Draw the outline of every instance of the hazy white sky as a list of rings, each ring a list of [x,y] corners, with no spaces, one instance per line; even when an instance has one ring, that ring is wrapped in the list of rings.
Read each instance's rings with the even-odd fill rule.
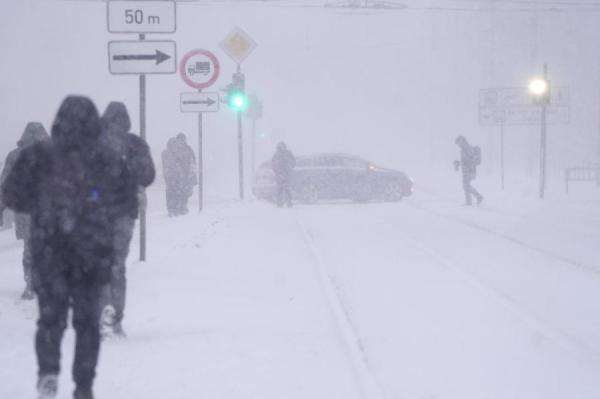
[[[251,34],[259,46],[243,65],[249,91],[264,100],[264,118],[258,122],[258,130],[268,137],[259,141],[258,160],[269,159],[277,140],[285,140],[297,154],[336,151],[360,154],[384,165],[410,170],[439,160],[443,165],[455,157],[454,137],[461,133],[482,146],[488,159],[496,159],[499,129],[478,126],[478,90],[487,87],[525,87],[528,77],[541,71],[543,62],[549,62],[551,82],[571,87],[571,125],[553,127],[550,132],[550,159],[554,166],[598,159],[600,128],[600,72],[598,12],[473,12],[420,10],[386,11],[364,11],[318,8],[204,6],[186,2],[178,5],[178,33],[150,35],[146,39],[175,39],[179,56],[196,47],[211,50],[221,59],[222,76],[210,92],[229,83],[235,64],[219,49],[219,42],[237,25]],[[2,52],[0,105],[4,133],[0,139],[0,155],[10,151],[28,120],[39,120],[49,127],[61,99],[68,93],[86,94],[93,98],[101,111],[111,99],[126,101],[138,130],[138,79],[131,76],[112,76],[108,71],[107,42],[111,40],[133,40],[137,36],[110,34],[106,28],[106,5],[102,2],[21,0],[5,2],[0,34]],[[196,148],[197,117],[179,112],[179,92],[191,91],[176,74],[148,77],[148,139],[157,158],[169,137],[182,130]],[[208,184],[220,185],[235,179],[237,155],[235,118],[224,105],[220,113],[205,115],[205,153]],[[508,158],[524,171],[535,166],[538,127],[507,128]]]

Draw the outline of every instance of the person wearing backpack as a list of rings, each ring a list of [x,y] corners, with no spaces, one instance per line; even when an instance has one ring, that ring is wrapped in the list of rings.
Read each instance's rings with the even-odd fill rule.
[[[117,192],[112,200],[112,215],[114,219],[114,262],[112,266],[111,283],[104,289],[102,301],[102,314],[107,316],[101,318],[101,334],[106,338],[112,336],[123,339],[126,335],[122,326],[126,301],[126,262],[129,252],[129,248],[140,206],[140,192],[142,187],[148,187],[155,179],[155,170],[149,147],[143,139],[136,135],[129,132],[131,127],[130,119],[126,106],[120,102],[111,102],[106,109],[101,119],[103,130],[101,141],[116,153],[121,162],[120,167],[116,174],[121,177],[124,189]]]
[[[38,399],[54,399],[57,395],[61,353],[61,343],[68,320],[69,310],[72,309],[72,322],[76,335],[72,373],[75,384],[74,399],[93,399],[92,389],[100,350],[99,309],[102,288],[109,282],[114,257],[112,203],[117,193],[126,189],[119,173],[122,169],[118,156],[100,141],[102,131],[99,114],[93,102],[86,97],[69,96],[61,104],[51,130],[51,138],[33,144],[22,151],[2,186],[2,200],[5,205],[16,212],[28,214],[31,220],[32,284],[38,300],[39,313],[35,343],[38,366]]]
[[[461,150],[460,160],[454,160],[455,171],[462,170],[462,182],[466,200],[465,205],[468,206],[472,206],[472,200],[471,195],[475,196],[478,206],[483,202],[483,196],[472,186],[472,182],[476,177],[476,169],[481,163],[481,149],[477,146],[472,146],[469,144],[464,136],[458,136],[455,141]]]
[[[30,238],[30,219],[28,215],[17,213],[14,217],[16,239],[24,241],[22,261],[26,286],[21,296],[22,300],[33,300],[35,297],[32,285],[31,268],[32,266]],[[42,140],[48,139],[49,136],[41,123],[37,122],[29,122],[17,144],[17,148],[13,150],[7,155],[3,170],[0,175],[0,185],[3,184],[23,149],[30,145]],[[6,207],[0,200],[0,225],[4,222],[2,216]]]

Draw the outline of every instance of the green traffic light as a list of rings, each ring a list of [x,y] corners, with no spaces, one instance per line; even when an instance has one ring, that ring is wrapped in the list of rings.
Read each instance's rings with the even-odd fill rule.
[[[230,107],[235,110],[240,111],[242,111],[246,109],[247,105],[247,99],[244,93],[233,93],[230,98],[229,103]]]

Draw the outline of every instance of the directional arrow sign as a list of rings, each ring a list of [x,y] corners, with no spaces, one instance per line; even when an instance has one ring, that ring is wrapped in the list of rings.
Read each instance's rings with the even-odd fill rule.
[[[180,97],[181,107],[181,112],[217,112],[219,109],[219,93],[215,92],[192,92],[190,93],[182,93]]]
[[[176,50],[175,42],[171,41],[111,41],[108,46],[109,54],[109,69],[112,74],[164,74],[175,73],[177,69]]]

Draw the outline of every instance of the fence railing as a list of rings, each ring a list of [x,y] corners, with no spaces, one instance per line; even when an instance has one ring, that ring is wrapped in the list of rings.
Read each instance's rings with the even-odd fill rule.
[[[565,169],[565,191],[567,195],[569,192],[569,184],[572,182],[586,182],[588,181],[595,182],[598,187],[600,187],[600,167],[573,167]]]

